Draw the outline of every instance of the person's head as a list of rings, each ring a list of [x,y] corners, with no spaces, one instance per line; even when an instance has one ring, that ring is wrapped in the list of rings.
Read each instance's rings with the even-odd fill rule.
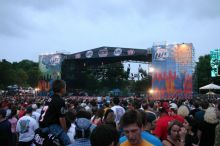
[[[201,104],[202,109],[207,109],[209,106],[209,102],[207,101],[203,101]]]
[[[12,106],[11,109],[11,113],[9,117],[9,119],[17,115],[17,110],[16,106]]]
[[[82,109],[78,111],[76,115],[77,118],[82,118],[91,119],[91,115],[90,112],[89,112],[85,110]]]
[[[133,145],[136,145],[141,143],[142,137],[141,139],[142,125],[142,120],[141,115],[138,111],[134,110],[130,110],[126,112],[122,117],[120,121],[120,126],[123,128],[125,135],[130,143]]]
[[[150,127],[149,126],[150,129],[148,130],[154,130],[156,126],[156,115],[152,113],[146,113],[146,117],[147,119],[146,120],[148,124]]]
[[[141,107],[141,101],[137,99],[134,99],[133,105],[134,109],[140,109]]]
[[[53,80],[52,89],[54,93],[57,93],[62,94],[62,95],[66,93],[66,83],[62,80],[55,80],[54,82]]]
[[[183,128],[183,125],[178,121],[175,120],[169,123],[168,132],[168,136],[171,136],[169,137],[175,141],[179,139],[180,138],[179,133],[181,129],[182,126]]]
[[[178,108],[177,113],[177,114],[183,117],[184,117],[188,116],[190,112],[187,106],[183,105],[182,105]]]
[[[116,105],[119,105],[120,101],[118,97],[114,97],[113,99],[113,103]]]
[[[96,127],[91,134],[90,138],[91,144],[91,146],[117,146],[118,141],[119,139],[119,135],[117,131],[113,126],[107,125],[101,125],[97,127]]]
[[[33,110],[31,106],[28,106],[26,109],[26,114],[27,114],[31,115]]]
[[[186,129],[195,133],[196,133],[197,129],[197,125],[195,124],[197,124],[194,118],[193,118],[189,116],[188,116],[186,117],[185,117],[183,125]]]
[[[146,112],[142,110],[139,110],[139,111],[141,115],[142,120],[143,130],[147,130],[148,131],[156,129],[155,128],[156,120],[156,116],[152,113]]]
[[[176,103],[171,103],[170,106],[170,110],[174,113],[176,114],[177,112],[178,107]]]
[[[32,107],[33,111],[36,111],[38,107],[37,104],[32,104]]]
[[[104,110],[105,109],[102,108],[98,109],[95,115],[96,118],[102,118],[104,115]]]
[[[162,102],[161,107],[159,109],[160,116],[167,115],[169,111],[169,103],[167,102]]]
[[[142,105],[143,109],[146,110],[148,109],[149,105],[147,102],[144,102]]]
[[[219,119],[218,121],[216,111],[214,107],[209,107],[205,112],[204,117],[204,121],[208,123],[213,124],[218,123]]]
[[[1,110],[0,108],[0,119],[4,119],[6,116],[6,110],[2,108]]]
[[[103,119],[105,123],[113,123],[115,119],[114,111],[112,109],[108,109],[105,113],[104,115],[104,119]]]

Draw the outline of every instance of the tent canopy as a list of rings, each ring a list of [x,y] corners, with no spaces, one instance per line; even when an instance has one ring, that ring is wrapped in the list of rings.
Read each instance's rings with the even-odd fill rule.
[[[212,83],[210,84],[209,84],[205,86],[198,88],[201,90],[206,90],[204,89],[208,90],[215,89],[220,89],[220,86],[216,85]]]
[[[215,95],[215,93],[211,91],[210,91],[205,94],[209,95]]]

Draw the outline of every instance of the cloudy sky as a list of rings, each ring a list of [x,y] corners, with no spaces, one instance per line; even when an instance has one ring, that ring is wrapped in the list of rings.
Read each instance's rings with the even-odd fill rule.
[[[57,51],[63,51],[71,53],[87,50],[102,46],[123,47],[143,48],[148,48],[152,46],[153,42],[162,42],[166,41],[170,43],[178,42],[193,43],[196,50],[196,58],[207,53],[212,49],[220,48],[220,0],[0,0],[0,59],[6,59],[10,61],[20,61],[23,59],[38,60],[38,55],[45,53],[53,53]]]

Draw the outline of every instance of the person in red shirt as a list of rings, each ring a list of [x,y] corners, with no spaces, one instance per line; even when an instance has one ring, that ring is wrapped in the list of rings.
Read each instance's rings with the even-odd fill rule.
[[[154,131],[153,130],[153,134],[154,134],[159,138],[162,140],[166,139],[167,137],[167,130],[169,122],[171,122],[171,121],[175,119],[167,113],[171,112],[170,111],[169,108],[169,104],[168,102],[164,102],[163,101],[162,106],[160,109],[160,117],[157,121],[156,123],[156,127]]]
[[[19,119],[25,115],[25,106],[23,105],[22,104],[18,113],[18,119]]]

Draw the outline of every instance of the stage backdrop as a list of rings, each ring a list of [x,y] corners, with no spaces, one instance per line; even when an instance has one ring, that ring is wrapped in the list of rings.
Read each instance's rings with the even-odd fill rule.
[[[38,86],[39,87],[41,91],[48,91],[50,89],[50,85],[52,81],[53,80],[57,79],[61,79],[61,65],[65,57],[65,55],[61,54],[50,54],[48,55],[40,55],[39,58],[39,68],[42,74],[42,79],[39,81]]]
[[[192,44],[173,44],[169,45],[161,45],[153,46],[152,49],[152,67],[154,68],[154,72],[152,74],[152,85],[153,91],[152,98],[155,99],[160,99],[181,98],[191,98],[192,96],[193,88],[193,84],[192,77],[194,70],[194,49]]]

